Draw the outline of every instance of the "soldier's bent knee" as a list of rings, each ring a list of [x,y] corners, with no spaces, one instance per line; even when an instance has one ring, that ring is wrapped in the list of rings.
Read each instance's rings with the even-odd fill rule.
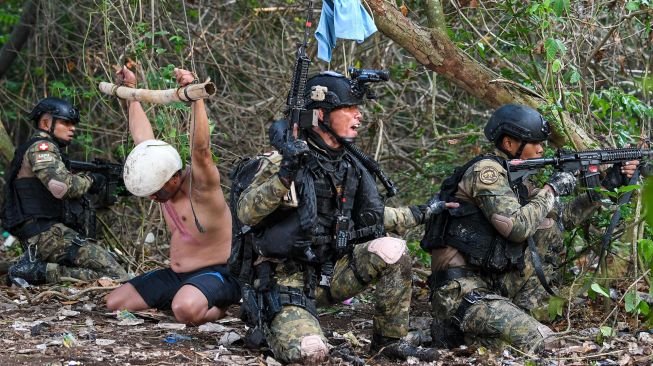
[[[372,240],[368,246],[368,251],[377,255],[387,264],[394,264],[399,261],[406,251],[406,246],[405,241],[397,238],[389,237],[384,237]]]
[[[315,364],[323,362],[326,360],[328,353],[328,347],[324,342],[319,335],[311,335],[302,338],[300,345],[300,351],[301,357],[303,362],[307,364]]]

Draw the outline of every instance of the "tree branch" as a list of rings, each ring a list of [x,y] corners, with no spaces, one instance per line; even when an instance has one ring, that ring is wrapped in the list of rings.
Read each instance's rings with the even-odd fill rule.
[[[38,4],[38,0],[33,0],[25,2],[21,17],[18,23],[14,28],[7,42],[0,51],[0,78],[2,78],[5,73],[10,67],[18,54],[26,42],[36,19]]]
[[[508,83],[495,81],[502,78],[496,73],[474,59],[454,44],[448,37],[446,33],[438,29],[427,29],[416,24],[406,17],[393,5],[385,0],[369,0],[368,4],[374,14],[375,24],[382,33],[397,43],[416,58],[425,67],[442,75],[448,80],[491,107],[496,107],[509,103],[514,103],[527,105],[537,108],[547,101],[532,95],[532,91],[527,92]],[[567,131],[571,131],[570,139],[573,144],[580,148],[585,148],[592,144],[592,140],[583,129],[572,120],[567,112],[561,114],[562,118],[561,122]],[[560,126],[556,126],[552,140],[555,145],[560,146],[565,144],[564,133]]]
[[[443,32],[446,32],[446,21],[443,13],[441,1],[439,0],[426,0],[424,3],[424,9],[427,19],[428,27],[438,29]]]

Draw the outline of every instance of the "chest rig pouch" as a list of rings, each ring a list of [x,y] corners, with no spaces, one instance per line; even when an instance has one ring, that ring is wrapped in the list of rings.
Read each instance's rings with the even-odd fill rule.
[[[382,226],[384,206],[373,179],[366,170],[361,169],[355,158],[345,154],[340,160],[334,161],[325,158],[316,153],[312,153],[310,158],[297,176],[295,182],[300,202],[298,208],[280,208],[268,216],[253,236],[254,249],[260,255],[277,258],[292,258],[303,262],[324,263],[333,261],[349,252],[354,244],[376,238],[384,234]]]
[[[517,243],[509,241],[499,234],[478,207],[461,202],[461,207],[449,210],[450,218],[444,234],[444,240],[451,246],[466,254],[471,265],[480,267],[491,272],[501,272],[515,268],[523,269],[525,243]]]

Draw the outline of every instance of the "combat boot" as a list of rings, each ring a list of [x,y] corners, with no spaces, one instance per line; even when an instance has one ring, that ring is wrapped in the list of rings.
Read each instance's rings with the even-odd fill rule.
[[[7,275],[7,280],[8,284],[13,283],[20,286],[18,278],[21,278],[30,284],[35,285],[46,283],[46,263],[39,260],[31,260],[27,255],[23,255],[20,259],[9,268]]]
[[[389,358],[396,359],[405,360],[409,357],[414,357],[424,362],[431,362],[437,360],[439,356],[437,349],[418,347],[414,346],[404,339],[385,337],[377,334],[373,334],[372,341],[370,347],[371,353],[379,353]]]

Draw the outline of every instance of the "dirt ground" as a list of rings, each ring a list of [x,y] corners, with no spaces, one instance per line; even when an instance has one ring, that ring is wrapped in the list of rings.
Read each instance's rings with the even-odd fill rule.
[[[245,349],[243,339],[246,327],[238,318],[238,308],[234,306],[229,311],[230,315],[219,321],[198,327],[189,327],[176,323],[170,312],[110,313],[104,306],[103,296],[116,284],[106,279],[92,283],[36,288],[0,287],[0,365],[247,365],[279,365],[269,351]],[[441,351],[440,359],[432,364],[438,365],[648,365],[652,363],[653,339],[649,332],[637,332],[625,323],[618,324],[619,333],[612,338],[597,344],[598,323],[604,316],[594,312],[592,304],[586,301],[572,311],[572,330],[565,333],[563,347],[540,358],[521,354],[514,350],[506,350],[500,353],[472,347]],[[349,305],[341,304],[320,310],[320,319],[326,334],[334,348],[329,364],[337,365],[368,364],[389,365],[402,364],[368,352],[372,326],[373,302],[371,294],[367,292],[351,300]],[[409,338],[417,341],[428,341],[429,307],[423,282],[416,280],[415,285]],[[563,319],[552,325],[557,332],[567,329],[567,320]],[[409,359],[403,364],[418,364],[417,359]]]

